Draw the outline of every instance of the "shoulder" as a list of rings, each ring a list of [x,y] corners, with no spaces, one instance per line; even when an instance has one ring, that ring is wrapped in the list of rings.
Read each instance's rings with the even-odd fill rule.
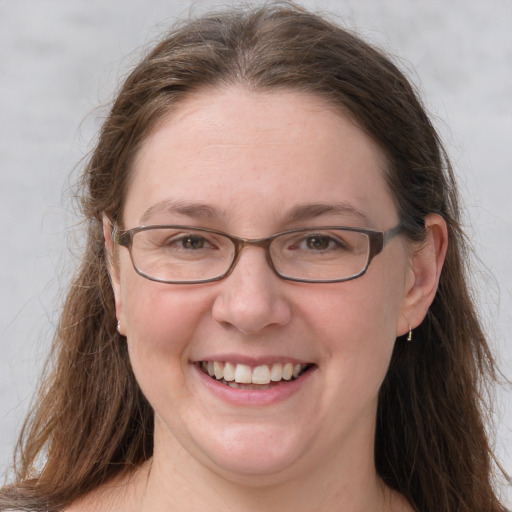
[[[138,512],[138,504],[145,488],[147,467],[143,466],[138,468],[131,474],[111,480],[81,497],[64,510],[63,512]]]
[[[102,499],[103,497],[96,492],[93,492],[86,495],[73,503],[62,512],[114,512],[117,510],[111,500]]]
[[[94,490],[89,492],[75,501],[62,512],[115,512],[120,509],[116,506],[118,501],[116,494],[111,488],[111,484],[108,483]]]
[[[90,492],[85,495],[74,502],[62,512],[117,512],[119,509],[117,505],[118,500],[116,498],[115,493],[109,492],[109,485]]]

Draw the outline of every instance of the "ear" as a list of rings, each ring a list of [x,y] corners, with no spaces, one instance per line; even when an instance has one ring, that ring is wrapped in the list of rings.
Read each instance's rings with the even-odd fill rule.
[[[412,248],[411,261],[406,282],[405,296],[402,305],[401,317],[397,326],[397,337],[406,334],[410,328],[415,328],[423,321],[438,289],[439,280],[446,254],[448,242],[448,232],[445,220],[439,214],[429,214],[425,220],[426,236],[424,242]]]
[[[113,229],[112,222],[104,212],[103,214],[103,234],[105,242],[106,260],[111,283],[113,290],[115,301],[116,317],[119,323],[118,333],[126,336],[121,289],[119,278],[119,270],[115,250],[116,250],[113,238]]]

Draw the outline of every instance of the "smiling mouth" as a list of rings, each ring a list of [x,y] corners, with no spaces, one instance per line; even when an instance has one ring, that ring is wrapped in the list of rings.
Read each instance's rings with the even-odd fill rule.
[[[299,378],[314,365],[310,364],[277,363],[252,367],[248,365],[217,361],[201,361],[199,364],[201,371],[213,379],[220,383],[237,389],[262,390],[271,388],[283,383],[293,381]]]

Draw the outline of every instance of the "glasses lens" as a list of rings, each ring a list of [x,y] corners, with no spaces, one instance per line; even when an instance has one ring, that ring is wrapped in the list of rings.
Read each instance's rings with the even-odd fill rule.
[[[151,228],[135,232],[133,237],[131,251],[133,262],[137,271],[147,277],[161,281],[183,282],[208,280],[223,275],[228,269],[234,256],[234,245],[228,238],[222,235],[198,229],[180,228]]]
[[[369,257],[370,243],[368,235],[360,232],[344,229],[322,229],[320,230],[305,230],[281,235],[273,240],[270,249],[272,261],[278,273],[288,278],[318,281],[343,280],[359,275],[366,269]]]

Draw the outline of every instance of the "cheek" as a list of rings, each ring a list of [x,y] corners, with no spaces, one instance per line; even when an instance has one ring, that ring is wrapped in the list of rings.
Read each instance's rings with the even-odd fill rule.
[[[381,274],[379,283],[365,276],[357,280],[341,283],[336,287],[319,290],[311,289],[306,304],[301,313],[305,317],[309,319],[308,324],[313,325],[322,333],[320,338],[326,342],[330,340],[332,350],[343,347],[343,351],[358,352],[377,347],[383,343],[388,345],[394,342],[397,322],[400,315],[402,299],[401,289],[391,284],[392,279],[383,279]]]
[[[198,327],[202,321],[203,313],[208,309],[206,299],[200,294],[192,294],[190,290],[180,290],[161,283],[155,283],[136,275],[123,282],[123,306],[127,340],[132,366],[139,379],[157,379],[159,374],[168,370],[175,376],[182,373],[181,370],[188,361],[189,349],[195,338]]]
[[[342,396],[345,403],[363,404],[376,396],[387,371],[395,341],[397,324],[401,312],[402,292],[400,276],[386,276],[380,273],[378,280],[369,275],[354,281],[343,283],[336,289],[325,289],[322,294],[309,293],[309,307],[304,313],[310,319],[309,324],[314,326],[318,342],[324,346],[326,377],[332,386],[327,400],[336,400]]]

